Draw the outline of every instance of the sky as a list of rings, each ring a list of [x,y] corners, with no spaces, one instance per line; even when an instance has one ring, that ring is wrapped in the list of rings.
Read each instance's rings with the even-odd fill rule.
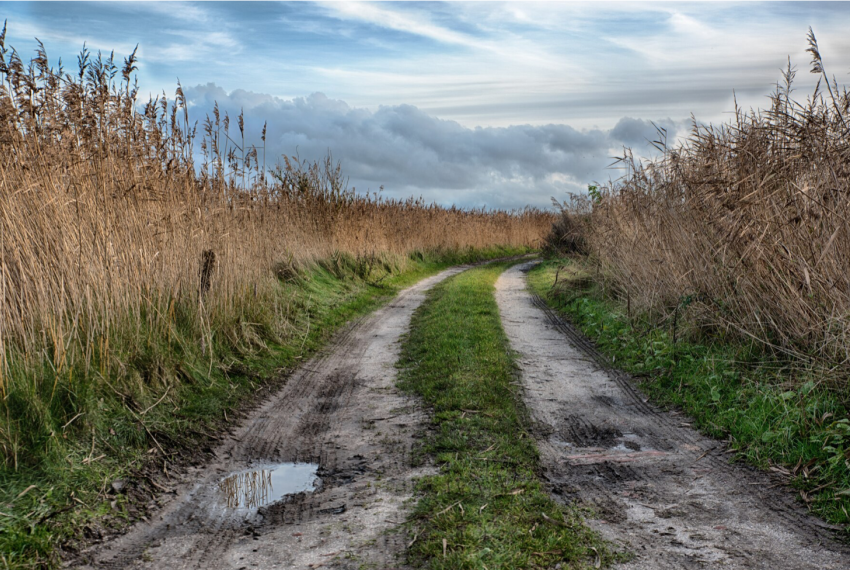
[[[728,120],[736,99],[743,108],[763,108],[789,58],[798,71],[797,93],[804,99],[818,79],[810,74],[806,38],[809,25],[815,30],[827,71],[845,85],[850,67],[850,3],[840,2],[660,2],[584,3],[398,2],[194,3],[172,2],[0,2],[0,20],[8,20],[7,42],[28,60],[34,54],[36,37],[44,43],[53,65],[60,56],[67,67],[73,64],[81,47],[115,53],[119,62],[138,45],[140,86],[145,94],[166,92],[172,98],[179,79],[185,90],[192,118],[201,122],[216,102],[233,116],[244,110],[249,137],[257,144],[264,121],[269,125],[266,147],[268,162],[283,154],[318,160],[331,152],[359,192],[382,190],[387,197],[419,196],[446,205],[495,208],[548,207],[555,199],[621,175],[609,166],[627,145],[639,156],[650,156],[657,125],[667,130],[670,141],[686,137],[694,120],[715,124]]]

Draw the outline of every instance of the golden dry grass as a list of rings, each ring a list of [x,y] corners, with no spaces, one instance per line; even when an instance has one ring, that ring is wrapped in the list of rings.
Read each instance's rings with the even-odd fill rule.
[[[850,135],[848,125],[850,95],[825,73],[814,35],[810,34],[810,52],[813,58],[812,72],[822,76],[817,91],[800,103],[791,92],[795,73],[790,65],[772,97],[770,109],[747,112],[737,109],[731,122],[716,127],[695,125],[687,142],[674,148],[664,148],[663,158],[641,166],[627,153],[623,160],[627,176],[603,189],[593,208],[592,222],[587,239],[593,252],[634,308],[642,309],[663,320],[686,309],[700,326],[741,335],[779,352],[818,361],[846,375],[850,367]]]
[[[121,381],[129,364],[116,356],[115,343],[131,344],[141,335],[170,338],[177,319],[193,321],[201,347],[212,346],[213,322],[237,343],[262,343],[251,330],[261,314],[272,314],[260,323],[276,335],[285,335],[288,325],[278,279],[315,260],[345,256],[368,274],[373,267],[418,251],[441,251],[494,246],[536,246],[552,222],[550,214],[534,210],[507,212],[445,208],[414,199],[401,201],[361,195],[347,189],[342,171],[331,159],[307,165],[288,158],[278,169],[265,169],[264,148],[246,145],[242,116],[233,121],[217,111],[198,128],[190,120],[181,87],[172,102],[162,97],[139,106],[134,82],[135,53],[120,63],[83,52],[73,73],[51,66],[42,48],[28,65],[4,43],[5,29],[0,41],[0,305],[0,394],[6,400],[14,390],[22,400],[44,393],[43,382],[51,382],[50,397],[79,381]],[[7,409],[6,428],[0,428],[0,444],[7,459],[13,456],[15,424]]]

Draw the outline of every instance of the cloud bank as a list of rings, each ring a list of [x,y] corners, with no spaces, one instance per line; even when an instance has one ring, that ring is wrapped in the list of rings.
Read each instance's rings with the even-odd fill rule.
[[[229,92],[212,83],[185,89],[191,115],[198,121],[211,112],[216,102],[233,117],[244,111],[247,137],[257,144],[264,121],[268,123],[266,150],[267,162],[272,164],[277,156],[298,154],[302,159],[317,160],[331,152],[350,179],[350,184],[360,191],[376,191],[383,185],[386,195],[398,197],[420,195],[429,200],[468,207],[498,207],[549,206],[551,195],[562,199],[566,192],[580,192],[590,183],[618,175],[605,169],[624,145],[633,147],[637,153],[649,152],[648,142],[659,137],[651,121],[624,117],[610,130],[574,128],[566,124],[518,125],[503,127],[466,127],[455,121],[436,118],[411,105],[380,106],[375,110],[354,107],[320,93],[289,99],[241,90]],[[675,137],[678,125],[670,118],[654,122],[666,128],[671,139]]]

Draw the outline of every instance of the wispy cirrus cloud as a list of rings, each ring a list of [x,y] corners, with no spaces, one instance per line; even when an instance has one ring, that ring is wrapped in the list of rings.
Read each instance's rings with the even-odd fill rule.
[[[320,5],[325,7],[331,16],[347,20],[355,20],[373,25],[378,27],[391,29],[427,38],[442,43],[452,44],[490,51],[494,51],[498,48],[490,42],[483,41],[473,35],[459,32],[433,23],[426,11],[402,11],[385,8],[379,5],[362,2],[325,2]]]
[[[326,2],[321,4],[326,9],[329,16],[348,21],[355,21],[379,28],[387,29],[428,39],[441,44],[465,48],[473,51],[498,57],[503,63],[511,62],[552,70],[564,64],[559,62],[539,44],[525,41],[523,37],[504,27],[497,30],[489,30],[469,21],[465,21],[465,30],[461,31],[435,22],[427,9],[388,8],[383,5],[365,2]]]

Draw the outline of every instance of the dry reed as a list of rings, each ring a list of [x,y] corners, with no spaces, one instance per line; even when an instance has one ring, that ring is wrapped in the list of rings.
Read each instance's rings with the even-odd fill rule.
[[[833,367],[845,377],[850,368],[850,143],[848,136],[849,94],[826,74],[814,35],[810,29],[809,42],[813,72],[822,76],[813,94],[800,103],[792,93],[795,70],[789,65],[771,98],[770,109],[746,112],[736,108],[734,119],[718,127],[695,124],[687,141],[671,149],[661,140],[662,158],[640,165],[627,150],[622,160],[628,172],[622,179],[601,189],[593,208],[591,229],[587,238],[592,251],[634,306],[663,319],[686,308],[697,325],[753,339],[775,351]]]
[[[204,353],[212,350],[214,334],[233,337],[233,344],[263,344],[252,327],[259,322],[278,337],[285,336],[289,325],[279,292],[279,278],[310,261],[347,256],[366,267],[388,256],[399,259],[415,251],[442,251],[493,246],[534,246],[552,223],[550,214],[534,210],[507,212],[445,208],[414,199],[396,200],[358,194],[346,186],[344,174],[331,158],[312,164],[287,158],[282,166],[266,170],[264,146],[247,145],[241,115],[234,123],[217,109],[199,128],[191,122],[180,85],[173,101],[163,96],[139,105],[135,53],[120,61],[82,51],[73,74],[50,65],[43,45],[28,65],[5,42],[5,27],[0,39],[0,355],[0,395],[5,403],[6,427],[0,426],[0,456],[17,459],[22,417],[44,415],[54,397],[74,395],[74,382],[125,382],[132,367],[132,344],[152,337],[171,338],[177,320],[191,320]]]

